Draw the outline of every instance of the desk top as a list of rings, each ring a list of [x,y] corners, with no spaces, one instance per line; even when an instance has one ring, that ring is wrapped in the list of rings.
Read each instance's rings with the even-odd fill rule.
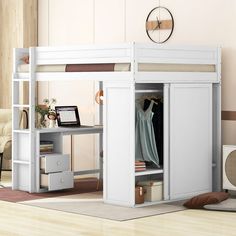
[[[69,134],[85,134],[102,133],[103,131],[103,126],[83,126],[83,125],[79,127],[65,127],[47,128],[37,129],[36,132],[41,133],[59,133],[71,135]]]

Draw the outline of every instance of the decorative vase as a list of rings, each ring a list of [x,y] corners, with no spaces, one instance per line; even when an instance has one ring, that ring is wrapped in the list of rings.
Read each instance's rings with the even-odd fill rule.
[[[49,119],[49,124],[48,128],[55,128],[56,122],[57,121],[53,119]]]
[[[47,127],[46,126],[46,124],[45,115],[40,113],[37,113],[36,120],[36,127],[40,129],[43,128]]]

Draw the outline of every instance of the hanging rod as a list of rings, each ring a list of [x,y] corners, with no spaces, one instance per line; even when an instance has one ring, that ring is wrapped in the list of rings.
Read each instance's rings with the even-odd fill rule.
[[[135,90],[135,93],[163,93],[163,90]]]

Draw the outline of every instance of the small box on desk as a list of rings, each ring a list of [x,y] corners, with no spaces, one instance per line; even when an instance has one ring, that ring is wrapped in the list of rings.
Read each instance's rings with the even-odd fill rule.
[[[147,201],[152,201],[150,202],[157,201],[161,201],[163,198],[163,181],[151,180],[149,181],[142,181],[138,182],[138,186],[142,186],[144,189],[145,194],[144,195],[144,200]]]

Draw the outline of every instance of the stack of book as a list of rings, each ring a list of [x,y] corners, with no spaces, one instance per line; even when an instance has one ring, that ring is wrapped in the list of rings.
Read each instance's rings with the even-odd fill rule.
[[[135,170],[136,172],[141,171],[145,171],[146,169],[146,165],[144,161],[135,161]]]
[[[40,153],[43,154],[48,154],[53,152],[53,141],[40,141]]]

